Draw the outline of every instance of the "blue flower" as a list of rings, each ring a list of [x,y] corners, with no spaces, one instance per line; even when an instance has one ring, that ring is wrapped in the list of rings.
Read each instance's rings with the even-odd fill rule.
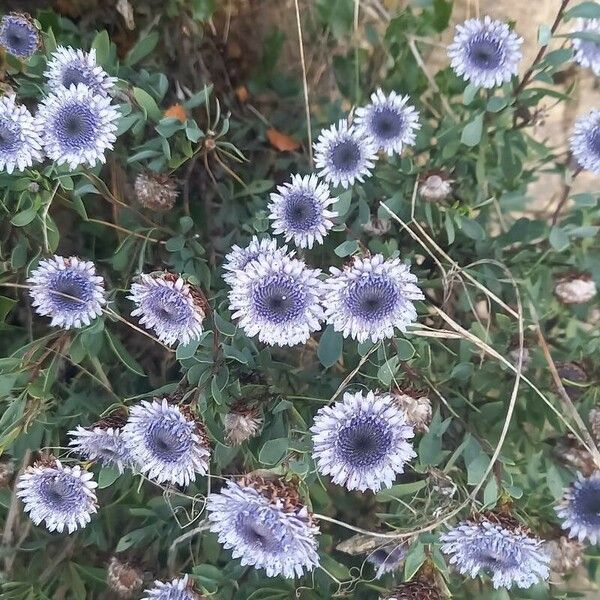
[[[399,570],[403,563],[408,550],[406,543],[397,543],[384,546],[373,551],[367,557],[367,561],[375,566],[377,570],[375,576],[378,580],[386,574]]]
[[[78,426],[67,434],[72,438],[69,444],[77,454],[88,460],[99,461],[102,465],[116,467],[121,474],[126,467],[131,466],[131,456],[122,435],[122,427],[108,427],[96,425],[88,428]]]
[[[485,572],[491,576],[494,588],[504,587],[509,588],[515,585],[521,588],[528,588],[542,580],[549,578],[549,556],[543,546],[543,541],[531,536],[527,530],[517,524],[502,524],[483,518],[478,521],[463,521],[441,536],[441,551],[450,557],[450,564],[455,565],[459,572],[472,578]]]
[[[565,491],[563,501],[556,509],[558,516],[563,520],[562,528],[568,531],[569,537],[576,538],[581,542],[587,539],[592,544],[597,544],[600,540],[600,470],[596,472],[587,478],[580,474],[572,486]]]
[[[320,271],[308,268],[304,262],[285,256],[261,256],[248,264],[244,270],[237,271],[237,276],[229,295],[232,317],[239,320],[239,325],[249,337],[258,336],[259,340],[271,345],[290,346],[306,342],[312,333],[320,329],[323,312],[320,303],[322,283],[318,278]]]
[[[232,549],[232,558],[241,558],[241,565],[252,565],[258,569],[264,569],[268,577],[283,576],[287,578],[299,577],[319,564],[316,536],[319,532],[306,507],[281,497],[285,494],[283,487],[272,486],[267,489],[272,493],[265,495],[260,491],[268,484],[256,485],[251,480],[241,484],[231,481],[218,493],[209,494],[207,501],[208,518],[211,523],[211,531],[216,532],[220,543],[227,549]]]
[[[600,43],[590,39],[575,37],[572,42],[574,52],[573,61],[586,68],[591,68],[593,72],[596,76],[600,76]],[[600,35],[600,19],[577,19],[572,32],[585,34]]]
[[[322,243],[325,235],[333,226],[331,219],[337,216],[336,212],[329,211],[328,207],[336,201],[330,195],[328,186],[320,182],[315,174],[308,176],[293,175],[290,182],[276,188],[279,192],[270,194],[271,202],[268,207],[270,211],[269,218],[273,220],[273,230],[275,234],[284,234],[286,242],[292,240],[299,248],[311,248],[315,242]]]
[[[96,62],[96,52],[94,48],[88,53],[76,48],[59,46],[51,55],[44,75],[47,79],[49,89],[53,92],[62,88],[68,88],[82,84],[86,86],[96,94],[106,96],[113,90],[116,78],[110,77]]]
[[[144,597],[140,600],[201,600],[202,597],[194,591],[193,582],[188,578],[188,574],[181,577],[165,583],[156,580],[152,588],[145,590]]]
[[[571,150],[575,159],[581,167],[596,174],[600,174],[600,110],[595,109],[578,118],[575,122],[570,139]]]
[[[0,172],[5,171],[10,174],[16,169],[22,172],[26,167],[30,167],[35,163],[43,160],[42,143],[39,125],[25,106],[16,104],[14,93],[0,97]]]
[[[317,141],[314,145],[315,155],[315,163],[320,175],[326,182],[335,186],[340,185],[346,189],[356,181],[363,182],[365,177],[369,177],[377,159],[377,148],[374,141],[353,126],[349,126],[345,120],[340,120],[338,125],[333,125],[328,129],[322,130]]]
[[[403,473],[406,463],[416,456],[409,439],[414,436],[413,428],[407,424],[405,413],[395,403],[390,395],[376,395],[370,390],[366,395],[361,392],[344,394],[343,400],[322,408],[316,414],[313,425],[310,429],[313,435],[313,457],[320,473],[331,476],[334,483],[345,486],[349,490],[359,490],[363,492],[368,489],[377,492],[383,487],[391,487],[397,474]]]
[[[103,312],[101,306],[105,303],[104,290],[104,281],[102,277],[96,275],[95,266],[91,261],[83,261],[76,257],[66,258],[54,255],[54,257],[40,262],[27,281],[30,286],[30,294],[33,299],[32,304],[39,315],[51,317],[51,325],[68,329],[86,326]]]
[[[40,41],[39,31],[28,14],[22,13],[12,13],[3,16],[0,22],[0,47],[2,47],[9,53],[21,59],[26,59],[33,55],[39,47]]]
[[[136,308],[131,312],[132,316],[139,316],[141,324],[154,331],[158,338],[164,343],[170,345],[178,341],[182,344],[187,344],[191,341],[199,339],[203,332],[202,323],[205,316],[206,301],[200,292],[185,282],[180,276],[163,273],[156,275],[141,274],[137,283],[133,283],[128,298],[136,304]]]
[[[456,74],[476,87],[493,88],[510,81],[512,77],[518,73],[518,65],[522,57],[521,47],[523,40],[512,31],[507,24],[490,18],[486,16],[483,20],[477,19],[470,19],[457,26],[453,43],[448,48],[448,54],[451,60],[451,65]]]
[[[416,320],[417,316],[413,301],[425,298],[416,284],[417,279],[399,259],[387,260],[381,255],[377,254],[370,258],[356,258],[353,263],[341,270],[334,267],[330,268],[331,275],[325,283],[325,291],[323,302],[327,322],[333,325],[335,330],[343,332],[344,337],[351,337],[361,342],[370,339],[374,342],[394,336],[394,327],[404,332],[409,324]]]
[[[28,467],[18,481],[16,486],[18,495],[22,500],[25,506],[24,510],[28,513],[32,521],[38,526],[43,520],[48,530],[62,532],[66,529],[70,534],[79,528],[84,528],[91,519],[91,514],[96,512],[97,499],[94,490],[98,485],[92,481],[93,475],[77,466],[64,468],[58,460],[53,459]]]
[[[355,122],[357,129],[373,139],[378,148],[391,156],[395,153],[400,154],[404,146],[415,144],[416,131],[420,128],[418,111],[408,103],[410,97],[398,95],[393,90],[387,97],[380,88],[371,97],[371,103],[366,106],[357,108]]]
[[[122,436],[132,458],[140,472],[146,474],[148,478],[159,483],[168,482],[173,484],[186,485],[195,480],[196,474],[205,475],[208,471],[209,448],[202,425],[177,406],[169,403],[165,397],[161,400],[145,401],[131,408],[128,420],[122,431]]]
[[[105,151],[112,149],[116,138],[117,124],[119,113],[108,97],[102,96],[83,84],[67,88],[58,87],[43,100],[37,116],[42,132],[42,139],[47,156],[59,165],[66,164],[73,170],[82,165],[94,166],[106,162]]]
[[[287,255],[287,245],[280,248],[277,247],[277,240],[267,238],[259,239],[254,235],[249,243],[246,247],[241,247],[237,245],[233,245],[231,250],[225,257],[225,261],[222,267],[228,272],[223,275],[223,279],[231,286],[237,280],[237,271],[243,271],[247,265],[261,256],[266,258],[273,257],[280,258]],[[293,257],[293,252],[288,255]]]

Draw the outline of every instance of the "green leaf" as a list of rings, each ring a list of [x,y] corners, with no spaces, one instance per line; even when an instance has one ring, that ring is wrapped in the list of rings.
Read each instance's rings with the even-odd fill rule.
[[[144,35],[130,50],[127,54],[124,60],[124,64],[130,67],[136,64],[153,51],[157,44],[160,36],[158,32],[152,32],[152,33]]]
[[[341,332],[336,332],[332,326],[328,325],[321,336],[317,350],[317,355],[322,365],[326,368],[333,366],[338,361],[342,354],[343,346],[343,336]]]
[[[382,502],[388,502],[391,500],[406,496],[413,495],[420,490],[427,486],[427,480],[422,480],[420,481],[395,485],[387,489],[382,490],[376,494],[376,500]]]
[[[460,142],[469,147],[474,147],[480,143],[483,131],[483,114],[479,114],[463,128]]]
[[[99,474],[98,479],[98,488],[101,489],[107,488],[111,485],[119,478],[120,474],[118,469],[114,467],[102,467]]]
[[[561,252],[567,249],[570,244],[569,237],[565,231],[561,227],[557,226],[553,226],[550,232],[549,239],[550,244],[556,251]]]
[[[495,113],[499,112],[507,106],[507,101],[505,97],[494,96],[488,100],[486,108],[487,112]]]
[[[125,367],[134,373],[143,377],[147,377],[141,366],[130,354],[125,347],[117,337],[113,335],[107,330],[104,330],[110,346],[116,355]]]
[[[11,310],[17,303],[17,301],[13,299],[4,296],[0,296],[0,323],[3,323]]]
[[[273,187],[274,183],[272,180],[255,180],[245,187],[240,191],[234,195],[234,198],[238,198],[247,196],[252,195],[259,195],[263,194],[268,191]]]
[[[389,359],[382,365],[379,367],[377,375],[378,378],[385,387],[390,386],[395,377],[399,364],[399,358],[396,356],[394,356]]]
[[[358,245],[357,241],[353,240],[347,240],[341,244],[336,247],[334,251],[337,256],[342,257],[350,256],[351,255],[358,250]]]
[[[16,214],[11,220],[11,224],[17,227],[22,227],[27,225],[31,223],[35,218],[37,214],[37,210],[33,207],[31,207]]]
[[[161,121],[162,113],[153,97],[146,91],[138,87],[133,87],[133,94],[136,101],[148,117],[155,122]]]
[[[133,546],[139,545],[144,539],[156,536],[156,528],[153,524],[148,526],[133,530],[121,537],[115,550],[117,553],[122,552]]]
[[[464,234],[468,237],[472,239],[477,241],[481,241],[485,239],[486,235],[485,231],[481,225],[476,221],[472,219],[465,217],[461,217],[460,222],[460,227]]]
[[[411,579],[417,572],[426,559],[424,547],[423,543],[417,543],[408,552],[404,560],[404,579],[407,581]]]
[[[106,66],[110,55],[110,39],[107,31],[103,30],[96,35],[92,43],[91,48],[96,50],[96,62],[101,66]]]
[[[540,46],[546,46],[550,40],[552,36],[551,28],[545,24],[541,24],[538,29],[538,42]]]
[[[395,345],[396,355],[400,361],[406,361],[410,360],[414,356],[416,352],[414,347],[411,342],[403,338],[395,338]]]
[[[579,17],[584,18],[600,18],[600,4],[597,2],[591,1],[587,1],[573,7],[565,13],[564,20],[568,20]]]
[[[270,440],[266,442],[261,449],[259,455],[259,460],[262,464],[271,465],[278,464],[284,457],[287,454],[290,443],[289,438],[285,437],[286,438],[279,438]]]

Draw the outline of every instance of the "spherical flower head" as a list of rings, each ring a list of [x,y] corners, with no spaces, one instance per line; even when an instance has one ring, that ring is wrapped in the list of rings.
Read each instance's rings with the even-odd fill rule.
[[[70,47],[59,46],[50,56],[44,76],[47,78],[48,86],[51,92],[64,88],[68,89],[72,86],[85,85],[95,94],[102,96],[108,96],[112,91],[117,80],[106,73],[103,68],[97,65],[95,48],[88,52]]]
[[[317,141],[314,145],[315,155],[315,163],[320,175],[326,182],[336,186],[340,185],[345,189],[354,184],[355,181],[363,182],[365,177],[369,177],[377,157],[377,147],[375,142],[353,126],[349,126],[345,120],[340,120],[338,125],[333,125],[328,129],[322,130]]]
[[[367,561],[375,566],[377,570],[375,576],[378,580],[386,574],[399,570],[403,563],[408,550],[407,546],[403,543],[392,544],[376,549],[367,556]]]
[[[142,600],[201,600],[201,596],[194,591],[191,581],[186,574],[184,577],[175,579],[169,582],[165,582],[155,581],[153,587],[145,591]]]
[[[577,480],[565,492],[562,503],[555,509],[562,522],[562,528],[568,532],[569,537],[578,539],[581,543],[585,540],[592,544],[597,544],[600,540],[600,471],[596,471],[589,478],[579,474]]]
[[[448,54],[451,60],[451,65],[456,74],[476,87],[493,88],[510,81],[512,77],[518,73],[518,65],[522,57],[521,47],[524,40],[511,31],[507,24],[490,18],[486,16],[483,20],[477,19],[469,19],[462,24],[457,26],[453,43],[448,48]]]
[[[136,596],[142,587],[143,583],[143,572],[134,565],[124,562],[113,556],[110,561],[107,570],[107,582],[108,588],[114,592],[119,598],[128,599]]]
[[[104,466],[115,467],[122,473],[126,467],[131,466],[132,459],[122,435],[122,428],[125,423],[124,417],[121,423],[112,426],[111,422],[101,421],[93,426],[86,428],[79,426],[67,433],[72,438],[69,443],[75,452],[87,460],[98,461]]]
[[[92,479],[93,475],[78,466],[70,467],[64,466],[57,460],[49,460],[34,465],[27,468],[16,484],[17,494],[22,500],[25,505],[24,509],[36,525],[44,522],[48,530],[62,533],[65,529],[69,534],[80,528],[84,528],[91,519],[91,514],[96,512],[97,499],[94,490],[98,486]]]
[[[263,422],[261,412],[258,406],[248,404],[242,400],[234,404],[224,418],[225,437],[228,444],[235,446],[239,445],[255,436],[260,432]]]
[[[7,52],[21,59],[26,59],[32,56],[36,51],[40,44],[40,35],[38,30],[30,16],[24,13],[12,13],[3,16],[0,22],[0,47],[4,48]]]
[[[418,111],[409,102],[409,96],[402,96],[393,91],[387,97],[380,88],[371,97],[371,103],[363,107],[359,107],[356,111],[355,123],[358,130],[366,136],[371,138],[379,149],[385,152],[390,156],[395,153],[400,154],[404,146],[415,145],[416,131],[420,128]]]
[[[269,217],[273,222],[273,230],[275,234],[284,234],[286,241],[293,241],[299,248],[312,248],[315,242],[321,244],[327,233],[333,226],[332,218],[336,217],[337,213],[327,209],[337,200],[331,198],[328,186],[323,183],[314,174],[309,176],[292,175],[291,182],[277,187],[278,192],[270,195],[271,202],[268,207],[270,212]]]
[[[225,257],[225,261],[222,268],[228,272],[223,274],[223,278],[231,287],[237,279],[237,272],[245,270],[248,264],[262,256],[268,259],[273,258],[280,259],[286,255],[293,256],[293,252],[288,254],[286,245],[278,249],[276,239],[263,238],[259,240],[256,236],[253,236],[249,244],[244,247],[233,245],[231,250]]]
[[[270,345],[291,346],[307,342],[312,332],[319,330],[323,312],[320,303],[322,283],[318,278],[320,271],[308,268],[302,261],[285,256],[261,256],[244,269],[236,272],[237,276],[229,295],[232,317],[239,320],[239,325],[249,337],[258,336],[259,340]]]
[[[574,157],[579,165],[584,169],[592,172],[596,174],[600,174],[600,110],[595,109],[576,119],[570,138],[570,146]]]
[[[84,261],[76,257],[65,258],[55,255],[54,257],[40,262],[27,281],[30,286],[30,294],[33,299],[32,304],[39,315],[51,317],[51,325],[68,329],[86,326],[102,313],[102,306],[106,302],[104,294],[104,281],[102,277],[96,275],[95,266],[91,261]]]
[[[174,206],[179,194],[176,183],[168,174],[148,172],[138,174],[135,180],[134,188],[137,201],[145,208],[161,212],[171,210]]]
[[[268,577],[282,576],[286,578],[301,577],[306,571],[312,571],[319,563],[316,536],[319,532],[306,507],[299,502],[298,498],[286,492],[284,485],[263,481],[258,483],[243,480],[240,484],[231,481],[218,493],[209,494],[207,501],[208,517],[212,531],[218,533],[218,541],[227,549],[231,549],[233,558],[241,558],[241,565],[251,565],[258,569],[264,569]]]
[[[409,440],[414,436],[413,428],[407,423],[405,414],[389,395],[376,395],[371,391],[365,394],[361,392],[344,394],[343,400],[322,408],[316,414],[313,425],[310,429],[313,435],[313,457],[320,473],[331,476],[334,483],[345,486],[349,490],[359,490],[363,492],[368,489],[377,492],[383,487],[391,487],[397,474],[403,473],[406,463],[416,456]]]
[[[591,68],[593,72],[596,76],[600,76],[600,44],[592,39],[588,39],[575,37],[572,42],[574,52],[573,61],[586,68]],[[582,18],[576,20],[574,28],[572,30],[573,33],[588,33],[598,35],[600,34],[600,19],[586,19]]]
[[[16,105],[15,94],[0,97],[0,172],[5,171],[10,174],[16,169],[21,172],[27,167],[43,160],[42,143],[39,124],[24,105]]]
[[[514,585],[521,588],[527,588],[549,577],[549,555],[544,546],[542,540],[532,537],[528,531],[514,523],[508,524],[496,519],[492,521],[484,517],[478,521],[463,521],[441,536],[441,551],[450,557],[450,564],[455,565],[459,572],[472,578],[485,572],[491,576],[494,588],[506,587],[510,588]]]
[[[418,191],[421,198],[428,202],[439,202],[447,198],[452,193],[452,182],[446,172],[441,170],[434,170],[423,174],[419,179]]]
[[[207,302],[201,292],[184,281],[180,276],[167,273],[155,275],[141,274],[137,283],[133,283],[128,298],[136,304],[136,308],[132,311],[131,316],[140,316],[140,324],[153,331],[162,342],[169,346],[177,342],[187,345],[190,341],[199,339],[203,331],[202,324],[207,306]]]
[[[410,581],[401,583],[389,594],[381,598],[381,600],[444,600],[445,596],[444,597],[434,582],[423,579],[415,579]]]
[[[554,290],[556,295],[563,304],[581,304],[586,303],[593,299],[597,293],[596,284],[590,275],[585,273],[571,275],[563,278],[558,281]]]
[[[210,451],[202,426],[184,410],[163,398],[162,400],[144,401],[131,408],[128,420],[123,429],[122,435],[131,456],[140,472],[146,474],[148,478],[159,483],[168,482],[173,484],[186,485],[195,480],[197,474],[204,475],[208,472]]]
[[[417,277],[409,272],[409,267],[397,259],[385,260],[382,255],[377,254],[372,257],[354,259],[353,263],[341,270],[334,267],[330,268],[331,275],[325,283],[325,291],[323,302],[327,322],[333,325],[335,330],[343,332],[344,337],[351,337],[361,342],[370,339],[374,342],[394,336],[394,327],[404,332],[407,326],[416,320],[417,316],[413,301],[425,299],[417,284]]]
[[[105,152],[112,149],[115,141],[119,114],[115,106],[111,104],[109,97],[103,96],[83,84],[68,88],[58,87],[43,99],[37,115],[38,121],[42,131],[42,139],[47,156],[59,165],[66,164],[73,170],[82,165],[93,167],[98,163],[106,163]]]

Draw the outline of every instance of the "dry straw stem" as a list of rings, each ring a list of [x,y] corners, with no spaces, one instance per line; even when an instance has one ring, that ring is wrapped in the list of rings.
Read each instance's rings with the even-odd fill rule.
[[[309,94],[307,78],[307,73],[304,50],[302,29],[299,6],[299,0],[294,0],[296,17],[296,21],[298,36],[298,40],[303,82],[303,89],[307,128],[307,133],[309,160],[311,167],[313,164],[312,133],[309,98]]]

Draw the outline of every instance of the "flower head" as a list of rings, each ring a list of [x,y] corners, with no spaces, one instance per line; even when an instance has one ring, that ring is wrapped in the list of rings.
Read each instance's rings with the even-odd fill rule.
[[[176,183],[168,174],[148,172],[138,174],[135,180],[134,188],[137,201],[145,208],[157,211],[167,211],[172,209],[179,195]]]
[[[416,456],[409,439],[413,437],[413,428],[407,424],[405,414],[389,395],[376,395],[370,390],[366,395],[361,392],[344,394],[343,400],[322,408],[317,412],[312,428],[314,450],[313,455],[320,473],[331,476],[334,483],[345,486],[349,490],[372,490],[377,493],[381,488],[391,486],[397,474],[403,473],[406,463]]]
[[[159,483],[168,482],[173,484],[186,485],[195,480],[196,474],[205,475],[208,471],[209,446],[202,425],[189,415],[188,411],[170,403],[164,397],[162,400],[144,401],[131,408],[128,421],[123,429],[122,436],[133,460],[140,472],[147,474],[148,478]]]
[[[323,130],[314,146],[315,154],[315,163],[320,175],[329,183],[335,186],[340,185],[346,189],[356,181],[363,182],[365,177],[370,176],[377,157],[377,147],[374,141],[353,126],[349,126],[345,120],[340,120],[338,125],[333,125],[328,129]]]
[[[484,572],[491,576],[494,588],[504,587],[509,588],[515,585],[521,588],[528,588],[542,580],[549,578],[549,556],[543,545],[543,541],[531,536],[527,529],[521,526],[511,517],[500,519],[491,514],[476,521],[463,521],[441,536],[441,551],[450,557],[450,564],[455,565],[459,572],[472,578]]]
[[[257,477],[245,477],[238,483],[231,481],[218,493],[210,494],[207,501],[208,518],[211,523],[211,531],[216,532],[220,543],[227,549],[232,549],[232,558],[241,558],[241,565],[252,565],[258,569],[264,569],[268,577],[282,576],[288,578],[299,577],[319,564],[316,536],[319,532],[306,507],[302,505],[296,490],[277,480],[270,481]]]
[[[368,562],[374,565],[377,570],[375,576],[378,580],[386,574],[399,570],[403,563],[408,550],[407,545],[403,543],[397,543],[384,546],[373,551],[367,557]]]
[[[600,43],[592,39],[587,39],[584,37],[574,37],[572,43],[574,52],[573,61],[586,68],[591,68],[593,72],[596,76],[600,76]],[[572,31],[574,33],[581,33],[585,36],[587,34],[600,35],[600,19],[576,19],[576,24]]]
[[[521,47],[523,40],[512,31],[507,24],[490,18],[486,16],[483,20],[477,19],[469,19],[462,24],[457,26],[453,43],[448,48],[448,54],[451,60],[451,65],[456,74],[476,87],[493,88],[511,80],[512,76],[518,73],[518,64],[522,57]]]
[[[231,250],[225,257],[225,261],[222,267],[228,272],[223,275],[223,279],[231,286],[237,280],[237,272],[245,270],[248,264],[262,256],[268,259],[273,258],[280,259],[287,255],[287,246],[278,249],[276,239],[264,238],[260,240],[254,235],[248,245],[244,247],[233,245]],[[288,255],[292,257],[293,253]]]
[[[396,404],[405,412],[407,423],[413,427],[415,431],[422,433],[427,432],[432,418],[432,408],[430,399],[425,395],[416,390],[410,389],[403,391],[398,389],[391,394]]]
[[[331,275],[325,283],[325,293],[323,301],[327,323],[332,324],[335,330],[343,332],[344,337],[351,337],[361,342],[370,339],[374,342],[393,336],[395,327],[404,332],[407,326],[418,318],[413,301],[425,298],[416,284],[417,279],[399,259],[386,260],[379,254],[369,258],[356,258],[352,264],[341,270],[334,267],[330,268]]]
[[[273,220],[273,229],[275,234],[284,234],[286,242],[292,240],[299,248],[311,248],[315,242],[322,243],[324,237],[333,225],[332,219],[338,215],[327,208],[336,201],[330,197],[328,186],[319,181],[315,174],[308,176],[292,175],[291,182],[277,187],[278,193],[271,193],[269,208],[270,212],[269,218]]]
[[[104,419],[90,427],[86,428],[79,426],[67,434],[72,438],[69,444],[73,450],[87,460],[98,460],[105,466],[115,466],[121,474],[126,467],[131,465],[131,457],[122,435],[122,428],[127,420],[118,414]]]
[[[570,138],[570,146],[574,157],[581,167],[596,174],[600,174],[600,110],[595,109],[576,119]]]
[[[55,255],[52,259],[42,260],[26,282],[31,286],[30,292],[36,312],[41,315],[51,317],[51,325],[67,329],[87,326],[93,320],[102,313],[101,306],[105,303],[103,278],[96,275],[95,266],[91,261],[84,261],[76,257],[65,258]]]
[[[185,575],[181,578],[173,579],[172,581],[164,583],[156,580],[153,587],[145,591],[142,600],[201,600],[201,596],[193,589],[193,583],[188,577],[188,575]]]
[[[576,538],[581,542],[587,540],[592,544],[597,544],[600,540],[600,470],[596,472],[587,478],[580,474],[575,482],[565,492],[562,503],[556,509],[557,514],[563,520],[562,528],[566,530],[571,538]]]
[[[119,116],[117,109],[111,103],[109,98],[82,84],[68,88],[59,87],[43,99],[37,115],[38,121],[42,131],[42,139],[47,156],[59,165],[67,163],[70,169],[75,169],[81,165],[95,166],[98,162],[105,163],[105,151],[111,149],[116,139],[117,123]]]
[[[285,256],[275,255],[263,255],[248,264],[243,271],[238,270],[229,295],[231,312],[234,319],[239,319],[240,326],[249,337],[258,336],[260,341],[271,345],[290,346],[306,342],[309,338],[311,333],[319,329],[323,314],[320,302],[322,283],[318,278],[320,271],[308,268],[302,261]]]
[[[133,283],[128,298],[136,304],[136,308],[131,312],[132,316],[139,316],[141,324],[153,331],[163,343],[171,345],[178,341],[182,344],[187,344],[193,340],[199,339],[203,331],[202,324],[207,306],[206,300],[201,292],[183,280],[181,276],[165,273],[155,275],[141,274],[137,283]]]
[[[596,296],[597,292],[596,284],[590,275],[586,273],[576,273],[560,279],[557,283],[554,290],[556,295],[563,304],[582,304],[590,301]]]
[[[35,53],[40,44],[40,35],[36,26],[29,15],[22,13],[12,13],[3,16],[0,22],[0,47],[2,47],[9,53],[21,59],[27,59]]]
[[[68,88],[82,84],[86,86],[96,94],[106,97],[111,92],[117,80],[106,73],[103,68],[97,65],[95,48],[88,52],[70,47],[59,46],[51,55],[44,75],[48,81],[48,87],[52,92],[62,88]]]
[[[551,559],[550,566],[551,571],[557,574],[563,575],[576,569],[583,564],[585,547],[581,542],[562,536],[557,539],[546,542],[546,549],[550,555]]]
[[[248,404],[243,400],[235,403],[225,417],[224,424],[226,441],[233,446],[239,445],[251,438],[256,436],[259,433],[263,423],[261,412],[258,406]]]
[[[43,160],[42,144],[39,124],[24,105],[16,105],[15,94],[0,97],[0,172],[5,171],[10,174],[16,169],[22,172],[26,167],[30,167],[35,163]]]
[[[428,202],[439,202],[447,198],[452,193],[452,181],[447,173],[441,170],[432,170],[419,177],[419,182],[418,191],[421,198]]]
[[[408,104],[409,96],[402,96],[393,91],[387,97],[380,88],[371,97],[371,103],[357,109],[355,121],[357,129],[373,140],[378,148],[390,155],[401,152],[404,147],[415,143],[416,131],[420,128],[418,111],[412,105]]]
[[[70,467],[64,466],[57,460],[53,459],[28,467],[18,481],[16,486],[18,495],[22,500],[25,506],[24,510],[28,513],[32,521],[38,526],[43,520],[48,530],[62,532],[66,529],[70,534],[79,528],[84,528],[91,519],[91,514],[96,512],[96,496],[94,490],[98,485],[92,480],[93,475],[78,466]]]
[[[143,584],[143,572],[138,568],[113,556],[110,561],[107,571],[107,585],[119,598],[128,599],[134,597],[139,591]]]
[[[442,600],[445,598],[434,583],[423,579],[415,579],[410,581],[401,583],[389,594],[383,597],[382,600]]]

